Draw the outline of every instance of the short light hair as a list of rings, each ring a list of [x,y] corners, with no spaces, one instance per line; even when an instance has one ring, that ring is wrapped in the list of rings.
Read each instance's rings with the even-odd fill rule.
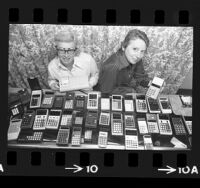
[[[76,42],[76,40],[74,34],[69,30],[65,31],[63,31],[56,34],[54,39],[55,41],[55,43],[60,42]]]

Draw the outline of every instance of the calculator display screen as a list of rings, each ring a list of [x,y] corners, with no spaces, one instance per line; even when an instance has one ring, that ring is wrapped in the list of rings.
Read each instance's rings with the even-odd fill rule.
[[[169,119],[167,115],[159,114],[159,119],[166,120],[168,120]]]
[[[47,111],[48,110],[37,110],[37,115],[46,115]]]
[[[60,111],[50,111],[50,115],[57,116],[61,115],[60,114]]]
[[[137,135],[137,130],[128,130],[126,129],[125,131],[126,135]]]
[[[63,97],[56,97],[56,99],[55,100],[60,102],[61,101],[63,100]]]
[[[40,95],[38,94],[35,94],[31,96],[35,97],[40,97]]]
[[[113,119],[121,119],[121,115],[119,114],[113,114]]]
[[[116,99],[121,100],[121,96],[113,96],[113,99]]]
[[[160,88],[160,86],[153,83],[151,85],[157,88]]]
[[[89,97],[89,99],[97,99],[97,95],[95,94],[90,94]]]
[[[145,95],[137,95],[136,98],[140,100],[145,100]]]

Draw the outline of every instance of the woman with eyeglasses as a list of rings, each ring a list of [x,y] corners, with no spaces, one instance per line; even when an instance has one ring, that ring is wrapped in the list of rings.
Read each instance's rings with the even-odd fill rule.
[[[98,68],[96,63],[92,56],[83,52],[82,51],[81,53],[79,49],[77,49],[76,42],[74,35],[69,31],[64,31],[66,32],[61,32],[56,35],[55,38],[55,43],[57,51],[57,56],[49,63],[48,68],[48,83],[51,89],[54,90],[58,90],[60,89],[59,84],[59,80],[63,78],[64,77],[76,77],[84,75],[88,76],[88,78],[89,88],[85,88],[91,90],[92,90],[93,86],[97,85],[99,74]]]

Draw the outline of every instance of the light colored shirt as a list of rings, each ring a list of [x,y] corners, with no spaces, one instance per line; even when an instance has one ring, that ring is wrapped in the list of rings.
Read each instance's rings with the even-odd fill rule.
[[[70,70],[62,64],[61,63],[58,57],[56,57],[49,63],[48,68],[48,83],[51,88],[51,85],[56,82],[59,82],[60,79],[64,77],[80,76],[84,75],[88,76],[88,81],[91,87],[95,86],[97,84],[99,76],[99,71],[97,65],[95,61],[92,57],[91,55],[81,52],[79,55],[74,57],[74,63],[72,69]]]

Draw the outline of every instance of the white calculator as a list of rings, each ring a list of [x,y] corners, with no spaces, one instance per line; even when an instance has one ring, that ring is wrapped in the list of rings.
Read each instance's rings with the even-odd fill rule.
[[[35,120],[33,126],[33,130],[45,130],[46,123],[48,118],[48,109],[37,109],[36,112]]]
[[[137,94],[136,97],[136,111],[139,113],[147,113],[148,111],[147,106],[146,99],[145,95],[139,94]]]
[[[139,131],[140,134],[147,134],[148,132],[147,124],[146,121],[145,117],[138,117],[137,119]]]
[[[99,121],[99,125],[104,125],[109,126],[110,122],[110,113],[108,112],[101,112],[100,115]]]
[[[17,140],[18,137],[21,129],[20,126],[21,128],[22,119],[12,119],[10,122],[10,124],[8,130],[8,136],[7,134],[8,138],[8,141],[15,140]]]
[[[98,142],[98,146],[101,148],[106,148],[107,146],[108,132],[104,131],[99,131]]]
[[[146,116],[148,129],[149,133],[159,133],[158,123],[157,118],[157,114],[153,114],[147,113]]]
[[[169,118],[167,115],[163,114],[157,114],[158,118],[158,123],[161,136],[162,135],[172,135],[172,129]]]
[[[153,144],[152,140],[151,135],[143,135],[144,147],[145,150],[153,150]]]
[[[60,118],[61,116],[61,112],[63,111],[56,109],[51,109],[49,113],[49,115],[47,123],[45,128],[48,129],[54,129],[54,130],[58,129],[59,125]]]
[[[30,107],[31,108],[39,108],[41,106],[42,94],[42,90],[33,90],[31,94]]]
[[[63,110],[61,118],[60,125],[62,128],[67,127],[71,127],[72,125],[72,120],[73,114],[72,116],[73,111]]]
[[[111,122],[111,131],[112,135],[121,136],[123,136],[123,123],[122,114],[120,113],[114,112],[112,113]]]
[[[97,92],[90,92],[88,93],[87,104],[87,109],[90,110],[97,110],[98,109],[98,105],[99,93]]]
[[[84,136],[84,142],[91,142],[92,140],[92,130],[88,129],[85,129]]]
[[[107,97],[101,97],[101,110],[108,110],[109,112],[110,108],[110,100],[109,96]]]
[[[138,134],[137,129],[127,128],[125,128],[125,148],[128,150],[137,149],[138,147]]]
[[[122,95],[112,95],[112,111],[122,111]]]
[[[124,98],[124,104],[126,113],[127,112],[134,112],[134,106],[133,97],[130,95],[126,95]]]
[[[157,98],[164,83],[164,80],[158,77],[154,77],[150,86],[147,91],[146,96],[154,99],[158,99]]]
[[[72,135],[71,144],[73,146],[80,146],[81,142],[81,140],[82,128],[80,127],[73,127]]]

